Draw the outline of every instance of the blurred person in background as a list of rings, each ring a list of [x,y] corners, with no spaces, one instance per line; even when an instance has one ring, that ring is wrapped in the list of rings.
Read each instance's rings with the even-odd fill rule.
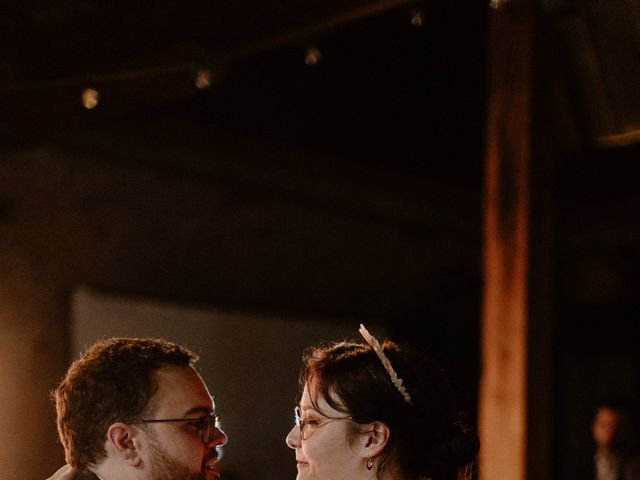
[[[595,443],[595,453],[593,459],[593,480],[640,480],[640,457],[638,453],[638,431],[636,420],[635,409],[630,401],[623,399],[612,399],[600,402],[595,411],[591,427],[592,437]]]

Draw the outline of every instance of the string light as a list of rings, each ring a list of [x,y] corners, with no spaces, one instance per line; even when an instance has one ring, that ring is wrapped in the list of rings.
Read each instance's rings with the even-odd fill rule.
[[[510,0],[490,0],[490,7],[495,10],[499,10],[503,8],[509,3],[510,3]]]
[[[195,84],[198,89],[202,90],[210,88],[213,82],[213,72],[208,69],[198,69],[195,74]]]
[[[81,96],[82,100],[83,107],[89,110],[93,109],[98,106],[99,102],[99,93],[96,89],[92,88],[86,88],[82,90]]]
[[[320,50],[314,47],[312,47],[307,49],[305,56],[305,64],[309,66],[313,66],[318,64],[322,59],[322,54]]]
[[[0,82],[0,95],[16,93],[44,91],[54,89],[81,89],[81,99],[83,107],[88,110],[96,109],[101,101],[101,93],[94,87],[81,88],[88,83],[108,88],[109,84],[124,84],[129,81],[150,80],[159,77],[183,73],[191,77],[192,85],[201,90],[209,89],[219,82],[222,75],[217,65],[215,70],[207,67],[193,68],[201,61],[186,61],[175,64],[161,65],[109,72],[86,74],[80,77],[74,77],[11,83]],[[315,46],[309,46],[304,53],[304,61],[307,66],[313,67],[324,61],[323,52]],[[272,48],[289,43],[294,39],[301,36],[308,37],[310,32],[305,30],[277,37],[266,44],[268,48]],[[344,23],[365,14],[379,13],[377,7],[370,11],[365,8],[362,12],[333,19],[323,24],[323,28],[327,28]],[[258,44],[245,46],[228,55],[226,61],[266,49],[264,41]],[[410,22],[415,27],[422,27],[425,23],[427,15],[420,9],[415,9],[410,12]],[[509,3],[512,0],[489,0],[494,7]],[[400,0],[401,3],[406,2],[411,4],[411,0]],[[198,59],[203,56],[199,52]]]
[[[410,19],[411,25],[417,28],[419,28],[423,26],[425,18],[424,12],[421,10],[412,10],[410,14]]]

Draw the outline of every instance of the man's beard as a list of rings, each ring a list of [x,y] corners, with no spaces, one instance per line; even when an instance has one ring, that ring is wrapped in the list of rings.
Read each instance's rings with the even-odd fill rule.
[[[155,439],[150,439],[151,456],[151,460],[153,467],[153,480],[206,480],[204,473],[192,473],[187,466],[174,458],[155,441]]]

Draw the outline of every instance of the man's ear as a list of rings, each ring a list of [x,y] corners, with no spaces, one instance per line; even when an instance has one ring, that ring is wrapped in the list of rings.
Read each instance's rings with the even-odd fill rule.
[[[374,422],[362,434],[360,446],[362,455],[366,458],[372,458],[380,454],[388,443],[390,436],[390,430],[386,424],[382,422]]]
[[[138,445],[137,431],[134,427],[120,422],[111,424],[107,432],[107,441],[110,448],[118,458],[133,466],[138,466],[141,461]]]

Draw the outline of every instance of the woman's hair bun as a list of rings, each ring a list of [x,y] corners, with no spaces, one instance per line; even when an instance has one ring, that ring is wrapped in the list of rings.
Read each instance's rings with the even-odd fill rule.
[[[458,467],[466,465],[473,461],[476,457],[478,453],[480,445],[478,436],[472,431],[463,426],[457,424],[438,440],[433,447],[433,456],[438,459],[440,463]]]

